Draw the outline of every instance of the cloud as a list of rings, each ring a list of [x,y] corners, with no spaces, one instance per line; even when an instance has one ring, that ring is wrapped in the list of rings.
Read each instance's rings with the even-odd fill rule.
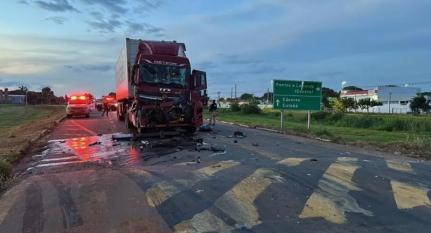
[[[17,2],[17,3],[22,4],[28,5],[29,4],[27,0],[20,0],[18,1]]]
[[[65,12],[69,11],[76,12],[80,12],[67,1],[69,0],[58,0],[44,1],[38,0],[40,1],[35,1],[35,4],[39,7],[46,10],[50,11],[59,12]]]
[[[91,28],[101,33],[105,33],[114,32],[124,24],[120,21],[116,19],[112,18],[112,19],[105,20],[107,19],[100,19],[89,21],[87,23]]]
[[[221,59],[224,63],[238,65],[247,65],[251,64],[253,65],[257,64],[262,63],[262,61],[257,59],[251,58],[245,57],[247,56],[234,54],[232,55],[221,55]]]
[[[81,0],[81,2],[86,3],[84,4],[95,6],[99,6],[113,14],[124,14],[130,12],[130,10],[134,9],[141,14],[142,14],[143,11],[147,11],[158,8],[161,4],[161,0],[138,0],[131,2],[124,0]]]
[[[22,62],[11,62],[9,63],[4,63],[0,65],[0,74],[14,75],[33,74],[37,74],[44,73],[50,70],[51,66],[47,64],[40,63]]]
[[[56,16],[50,17],[49,17],[44,20],[50,21],[57,24],[61,25],[65,24],[64,23],[67,19],[63,17]]]
[[[87,72],[85,71],[92,72],[104,72],[109,71],[113,69],[113,64],[86,64],[84,65],[64,65],[65,68],[69,70],[71,70],[75,72]]]
[[[0,89],[8,88],[12,88],[11,87],[15,88],[22,85],[27,86],[27,85],[22,82],[14,81],[4,81],[0,79]]]
[[[127,12],[128,10],[126,6],[129,4],[124,0],[80,0],[84,3],[90,5],[98,5],[108,10],[113,13],[123,14]]]
[[[135,33],[138,34],[145,33],[154,35],[157,37],[162,37],[164,36],[163,31],[165,30],[159,27],[152,26],[151,24],[145,23],[139,23],[128,21],[126,21],[126,23],[128,27],[128,33],[135,34]]]

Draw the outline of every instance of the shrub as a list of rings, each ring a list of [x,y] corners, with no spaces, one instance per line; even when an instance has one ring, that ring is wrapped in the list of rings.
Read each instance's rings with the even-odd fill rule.
[[[247,114],[257,114],[261,113],[261,109],[259,108],[257,104],[250,103],[252,104],[245,104],[241,106],[241,112]]]
[[[0,182],[5,180],[10,177],[10,175],[12,170],[12,166],[7,162],[3,160],[0,160]]]
[[[331,113],[320,111],[321,112],[316,112],[311,114],[312,119],[317,120],[325,120],[329,115],[330,117]]]
[[[230,110],[233,112],[237,112],[241,111],[241,108],[238,103],[232,103],[230,106]]]
[[[319,136],[324,136],[333,137],[333,134],[327,130],[325,129],[319,129],[314,132],[315,135],[321,137]]]

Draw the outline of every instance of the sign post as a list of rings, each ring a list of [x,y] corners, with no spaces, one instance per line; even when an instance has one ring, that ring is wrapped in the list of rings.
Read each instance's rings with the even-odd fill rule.
[[[287,109],[288,110],[306,110],[308,115],[307,128],[310,129],[311,119],[311,111],[320,111],[321,107],[322,86],[322,82],[306,81],[280,80],[273,80],[273,108],[281,110],[281,129],[283,126],[283,111]]]
[[[281,132],[283,129],[283,119],[284,111],[282,110],[280,110],[280,126]]]

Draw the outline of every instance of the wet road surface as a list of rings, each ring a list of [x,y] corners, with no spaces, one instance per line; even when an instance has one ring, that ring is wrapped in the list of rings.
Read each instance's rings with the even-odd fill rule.
[[[96,136],[100,134],[106,134],[118,132],[123,132],[126,130],[125,127],[124,122],[118,122],[116,116],[116,112],[109,112],[109,116],[101,116],[101,112],[95,111],[91,111],[90,118],[76,117],[69,119],[64,120],[50,135],[50,139],[62,139],[78,137],[87,136]]]
[[[193,138],[177,137],[163,140],[143,139],[134,142],[127,140],[112,140],[124,136],[114,133],[123,131],[122,124],[115,122],[105,127],[110,118],[65,120],[54,132],[46,150],[35,156],[26,173],[16,185],[3,194],[0,200],[0,232],[236,232],[427,232],[431,227],[431,166],[430,162],[370,152],[355,148],[228,125],[217,125],[214,132],[199,132]],[[237,130],[242,131],[246,137],[232,137]],[[89,130],[73,130],[72,125],[79,125]]]

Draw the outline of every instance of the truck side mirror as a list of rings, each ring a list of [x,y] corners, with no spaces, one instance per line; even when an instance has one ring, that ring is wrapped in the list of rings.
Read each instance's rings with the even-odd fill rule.
[[[135,64],[132,66],[132,70],[130,76],[130,80],[132,85],[134,85],[138,84],[139,81],[136,78],[136,77],[138,73],[138,71],[139,65]]]
[[[202,71],[194,70],[192,72],[192,80],[191,78],[192,83],[191,84],[193,89],[198,90],[203,90],[207,89],[207,84],[206,73]]]

